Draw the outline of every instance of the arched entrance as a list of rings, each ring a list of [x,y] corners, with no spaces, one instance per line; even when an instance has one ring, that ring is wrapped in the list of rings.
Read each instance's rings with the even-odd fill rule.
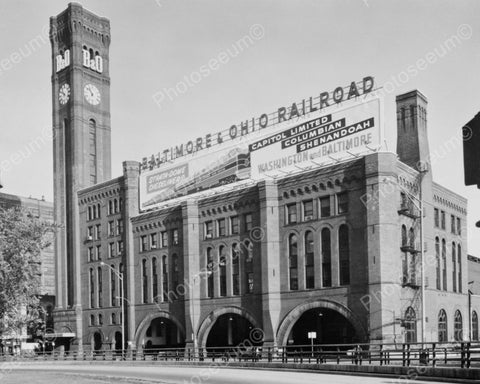
[[[136,338],[137,346],[145,350],[149,350],[175,348],[181,348],[185,346],[185,333],[184,328],[178,320],[167,312],[162,311],[147,316],[141,323],[137,329],[137,337]]]
[[[321,300],[300,305],[287,314],[281,324],[277,333],[277,341],[279,345],[308,345],[312,342],[308,337],[308,332],[316,332],[315,344],[345,344],[366,341],[366,334],[361,324],[351,311],[342,305],[331,301]]]
[[[263,334],[258,323],[251,314],[244,309],[232,306],[218,309],[209,314],[202,323],[198,333],[198,346],[202,348],[209,347],[223,347],[243,345],[252,346],[262,345],[263,341]]]
[[[100,351],[102,348],[102,336],[100,332],[98,331],[94,333],[93,338],[93,347],[94,351]]]
[[[220,316],[217,319],[210,330],[207,339],[206,346],[207,348],[218,347],[226,347],[242,345],[246,343],[256,346],[261,345],[263,340],[255,340],[255,336],[253,334],[254,326],[248,319],[237,314],[228,313]]]
[[[121,350],[122,348],[122,333],[118,331],[116,331],[114,337],[114,349],[117,350]]]

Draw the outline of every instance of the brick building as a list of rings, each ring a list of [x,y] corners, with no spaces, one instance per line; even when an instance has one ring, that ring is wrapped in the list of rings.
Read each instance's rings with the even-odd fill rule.
[[[110,179],[110,125],[108,49],[110,38],[109,22],[73,3],[66,10],[52,20],[52,89],[53,93],[55,180],[55,217],[65,228],[56,238],[57,285],[56,332],[76,335],[62,340],[65,348],[121,349],[123,325],[129,348],[204,347],[235,345],[247,339],[263,346],[308,344],[307,331],[317,331],[316,343],[450,341],[467,339],[469,332],[466,230],[467,200],[434,182],[430,165],[427,132],[427,100],[418,90],[397,97],[397,153],[373,150],[319,167],[305,167],[299,172],[286,172],[283,176],[254,180],[244,179],[216,188],[199,188],[146,208],[139,201],[143,171],[139,162],[125,161],[121,177]],[[423,324],[421,262],[422,248],[425,260]],[[125,294],[125,315],[121,311],[121,286]],[[338,94],[327,95],[321,101],[338,98]],[[475,310],[480,312],[480,303],[473,303]],[[262,114],[260,125],[269,117]]]
[[[53,244],[42,250],[40,256],[39,291],[40,303],[44,310],[44,321],[49,332],[53,332],[53,311],[55,304],[55,266],[54,249]],[[51,223],[53,223],[53,203],[46,201],[42,196],[42,199],[37,199],[30,197],[25,197],[4,193],[0,193],[0,209],[4,209],[19,208],[23,210],[34,218]],[[26,333],[23,337],[27,337]]]

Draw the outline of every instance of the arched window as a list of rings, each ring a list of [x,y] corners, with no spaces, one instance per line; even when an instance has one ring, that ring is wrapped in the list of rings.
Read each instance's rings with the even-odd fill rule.
[[[114,199],[113,202],[113,212],[116,213],[118,212],[118,203],[117,199]]]
[[[102,283],[102,271],[101,267],[98,267],[97,273],[98,281],[98,307],[102,307],[103,305],[102,298],[103,300],[103,295],[102,288],[103,290]]]
[[[435,240],[435,246],[436,266],[436,289],[439,290],[441,289],[441,280],[440,253],[440,242],[438,237],[436,237]]]
[[[406,247],[408,242],[407,233],[407,229],[405,225],[402,225],[401,237],[401,241],[402,247]]]
[[[417,325],[416,314],[413,308],[412,307],[408,307],[405,313],[404,326],[405,324],[405,342],[408,343],[415,343],[417,340]]]
[[[306,286],[306,289],[313,289],[315,285],[314,261],[314,239],[313,232],[307,231],[305,234],[305,245],[304,243],[305,251],[305,274],[306,278],[305,282]]]
[[[162,283],[163,295],[163,299],[165,302],[169,300],[169,289],[168,262],[168,258],[165,254],[162,258]]]
[[[93,326],[95,325],[95,317],[92,313],[92,315],[90,315],[90,325]]]
[[[220,296],[226,296],[227,292],[226,270],[226,265],[227,261],[226,258],[225,245],[224,247],[223,245],[219,247],[219,267],[220,289]]]
[[[97,205],[97,216],[98,214],[97,218],[101,218],[101,206],[99,202]]]
[[[457,341],[463,341],[463,322],[461,313],[458,309],[455,313],[454,318],[454,340]]]
[[[472,314],[472,340],[474,341],[478,341],[479,339],[479,328],[478,315],[476,311],[473,311]]]
[[[158,291],[158,274],[157,261],[156,257],[153,257],[151,262],[152,272],[152,292],[153,300],[156,304],[157,303],[159,302]]]
[[[90,119],[89,122],[89,160],[90,178],[90,182],[92,185],[97,183],[97,148],[96,138],[97,134],[96,129],[96,123],[94,119]]]
[[[98,323],[100,326],[103,325],[103,316],[104,315],[100,314],[98,316]]]
[[[95,219],[97,218],[97,209],[96,205],[93,205],[92,208],[92,218]]]
[[[246,287],[246,293],[253,293],[254,285],[254,271],[253,266],[254,262],[253,253],[253,245],[249,241],[245,241],[243,252],[245,256],[245,265]]]
[[[117,314],[113,313],[111,315],[111,324],[114,325],[116,324],[116,315]]]
[[[179,262],[177,254],[173,254],[172,257],[172,279],[173,289],[175,292],[175,298],[179,296],[178,290],[179,292]]]
[[[349,241],[349,231],[347,226],[344,224],[339,227],[339,256],[340,278],[340,285],[346,285],[350,284],[350,264]]]
[[[113,214],[113,205],[112,200],[109,200],[108,205],[108,215],[109,215]]]
[[[452,278],[453,292],[456,292],[457,290],[457,270],[456,251],[456,246],[455,242],[452,242],[452,252],[451,250],[452,256]]]
[[[90,308],[94,308],[94,304],[95,298],[94,300],[95,294],[95,283],[94,272],[93,268],[90,268],[89,272],[90,282]]]
[[[442,239],[442,274],[443,286],[443,290],[446,291],[447,289],[447,267],[446,248],[446,243],[445,239]]]
[[[88,206],[88,211],[87,218],[88,220],[92,220],[92,207],[90,206]]]
[[[462,292],[462,266],[461,262],[462,256],[461,246],[459,243],[458,246],[457,258],[458,264],[458,290],[461,294]]]
[[[232,291],[233,295],[239,295],[240,293],[239,269],[239,260],[240,254],[239,249],[237,244],[236,243],[232,245]]]
[[[111,265],[110,276],[110,283],[111,299],[110,297],[111,303],[109,304],[113,307],[114,306],[116,306],[116,295],[117,297],[116,290],[116,277],[114,272],[115,268],[115,266],[113,265]]]
[[[296,234],[291,234],[288,239],[289,264],[289,286],[290,290],[298,290],[298,243]]]
[[[213,253],[213,249],[209,247],[206,254],[207,270],[208,275],[207,282],[207,295],[210,299],[214,297],[214,266]]]
[[[448,340],[448,331],[447,316],[445,310],[441,309],[439,313],[438,318],[438,341],[441,343],[446,343]]]
[[[331,236],[330,229],[324,228],[321,233],[322,262],[322,287],[331,287],[332,285],[331,257]]]
[[[147,260],[143,258],[142,263],[141,273],[142,275],[142,302],[147,304],[148,300],[148,285],[147,266]]]

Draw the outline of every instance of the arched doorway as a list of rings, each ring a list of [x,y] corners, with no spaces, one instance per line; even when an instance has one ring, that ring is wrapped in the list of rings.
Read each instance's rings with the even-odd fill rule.
[[[308,345],[312,342],[308,337],[308,332],[316,332],[315,344],[345,344],[366,341],[366,334],[364,328],[356,317],[349,309],[338,303],[327,300],[319,300],[313,302],[305,303],[298,306],[288,313],[282,321],[278,329],[277,336],[277,341],[278,345]]]
[[[114,349],[117,350],[121,350],[122,348],[122,333],[118,331],[116,331],[114,337]]]
[[[94,333],[93,338],[93,347],[94,351],[100,351],[102,348],[102,337],[101,333],[97,331],[97,332]]]
[[[149,350],[175,348],[181,348],[185,346],[185,331],[183,326],[176,318],[166,311],[162,311],[150,314],[145,317],[137,328],[136,338],[137,347]]]
[[[156,318],[151,321],[149,326],[146,331],[143,343],[145,350],[161,349],[172,348],[179,348],[185,345],[183,338],[179,329],[175,323],[169,319],[161,317],[160,318]]]
[[[352,343],[358,340],[353,326],[345,317],[335,310],[322,308],[316,308],[305,311],[300,317],[293,326],[289,334],[287,342],[288,345],[308,345],[312,342],[308,337],[308,332],[315,332],[317,337],[313,340],[315,344],[345,344]]]
[[[261,330],[261,326],[251,314],[242,308],[234,306],[227,306],[229,307],[220,308],[210,313],[202,322],[198,332],[198,346],[201,348],[222,346],[237,345],[243,342],[243,345],[255,346],[263,344],[263,333]],[[229,327],[233,330],[229,338]]]
[[[218,317],[208,333],[206,344],[206,348],[221,347],[230,347],[247,344],[253,346],[262,345],[263,337],[257,337],[255,332],[257,331],[251,322],[246,318],[240,315],[232,313],[227,313]]]

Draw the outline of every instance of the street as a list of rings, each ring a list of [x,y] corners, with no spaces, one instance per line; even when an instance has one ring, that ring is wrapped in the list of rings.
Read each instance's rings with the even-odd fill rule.
[[[28,382],[40,384],[52,384],[69,383],[88,384],[108,382],[136,383],[141,382],[198,384],[203,383],[216,384],[237,384],[242,383],[285,384],[300,383],[304,384],[324,382],[330,384],[351,384],[355,376],[304,372],[272,371],[248,369],[226,369],[213,367],[181,367],[120,365],[62,364],[31,364],[27,365],[19,364],[18,365],[0,366],[1,371],[0,382],[4,384],[22,384]],[[406,381],[396,377],[386,378],[361,376],[361,383],[387,384]],[[416,384],[427,383],[426,381],[415,380]]]

